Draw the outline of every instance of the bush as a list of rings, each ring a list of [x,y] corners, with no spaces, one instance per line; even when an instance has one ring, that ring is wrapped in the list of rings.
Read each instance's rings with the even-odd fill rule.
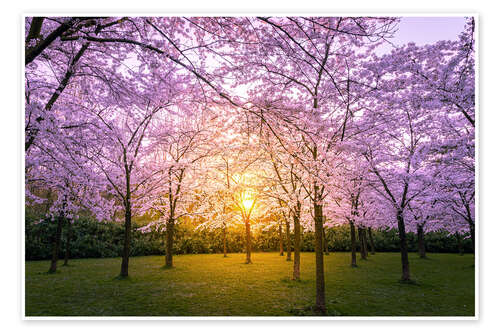
[[[94,258],[117,257],[122,255],[124,229],[121,223],[101,223],[89,217],[82,217],[72,223],[72,231],[70,253],[72,258]],[[174,237],[174,254],[203,253],[221,253],[223,249],[223,236],[221,230],[195,230],[195,225],[186,221],[176,225]],[[36,260],[47,259],[51,257],[52,238],[55,233],[56,223],[47,219],[42,219],[27,211],[25,223],[25,260]],[[161,232],[143,233],[137,230],[138,225],[134,221],[131,243],[131,256],[160,255],[165,254],[165,234]],[[450,236],[444,232],[431,232],[425,235],[427,252],[458,252],[458,243],[456,237]],[[279,247],[279,237],[277,229],[272,227],[266,230],[254,230],[252,237],[252,251],[277,251]],[[329,251],[350,251],[350,231],[347,225],[326,229],[326,235]],[[397,229],[387,229],[385,230],[373,230],[373,235],[376,251],[385,252],[399,252],[399,238]],[[243,252],[245,248],[245,236],[243,226],[228,228],[227,234],[227,252]],[[302,239],[301,251],[314,252],[315,237],[313,232],[304,232]],[[413,233],[407,233],[409,251],[417,251],[417,236]],[[470,239],[466,239],[462,241],[464,252],[472,253],[472,243]],[[61,252],[59,256],[63,257],[66,244],[66,223],[63,229]],[[293,232],[291,244],[293,250]],[[284,247],[286,251],[286,242],[284,238]]]

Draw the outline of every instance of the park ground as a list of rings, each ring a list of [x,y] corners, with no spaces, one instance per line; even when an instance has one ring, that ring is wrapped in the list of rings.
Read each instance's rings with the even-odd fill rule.
[[[70,266],[59,268],[56,274],[47,274],[49,261],[28,261],[25,265],[25,316],[293,316],[314,315],[310,307],[315,303],[314,253],[301,253],[301,281],[291,281],[293,263],[275,253],[252,253],[253,264],[244,265],[244,254],[237,253],[224,258],[219,254],[200,254],[175,256],[173,269],[162,268],[164,261],[163,256],[132,257],[130,262],[129,279],[116,279],[120,269],[121,258],[70,260]],[[335,252],[325,256],[326,295],[328,315],[333,316],[475,316],[474,256],[470,255],[428,253],[429,259],[421,259],[414,253],[410,254],[411,273],[416,284],[403,284],[398,282],[400,275],[400,253],[379,253],[369,256],[367,261],[358,260],[359,268],[350,268],[350,253]]]

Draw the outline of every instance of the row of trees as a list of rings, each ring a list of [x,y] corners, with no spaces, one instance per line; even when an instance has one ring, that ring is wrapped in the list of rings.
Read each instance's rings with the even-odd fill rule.
[[[123,226],[117,222],[102,223],[90,217],[82,216],[70,223],[64,221],[59,258],[67,266],[73,258],[108,258],[121,256],[122,250]],[[207,253],[224,255],[224,232],[222,228],[208,229],[199,229],[199,221],[184,218],[175,224],[173,248],[174,255]],[[30,209],[27,213],[25,228],[25,260],[51,260],[52,240],[58,225],[45,218],[40,222],[40,215]],[[270,226],[262,223],[258,226],[251,225],[252,252],[275,252],[293,265],[292,259],[294,248],[293,242],[294,234],[292,229],[288,239],[283,225],[280,238],[279,223]],[[130,256],[165,255],[166,232],[141,232],[141,226],[148,222],[133,219]],[[470,239],[451,235],[444,232],[429,232],[425,234],[425,251],[431,253],[454,253],[461,254],[472,253],[472,243]],[[351,252],[350,227],[347,225],[325,228],[325,255],[335,252]],[[371,229],[375,252],[399,252],[398,233],[396,229],[381,230]],[[245,226],[241,224],[226,228],[226,256],[236,253],[245,253]],[[314,252],[314,235],[312,231],[302,231],[300,251]],[[418,252],[419,248],[418,235],[409,231],[408,236],[408,247],[410,252]],[[357,232],[355,249],[359,260],[362,248]],[[372,255],[371,243],[368,235],[367,254]],[[280,243],[283,247],[280,254]],[[294,271],[290,270],[290,278]]]
[[[173,267],[172,253],[174,225],[182,216],[200,220],[200,228],[222,229],[224,234],[229,225],[242,222],[246,226],[247,263],[251,263],[251,227],[257,223],[284,227],[287,234],[294,230],[294,279],[300,279],[300,230],[315,231],[316,276],[316,311],[326,312],[323,256],[325,227],[348,223],[355,243],[355,226],[367,249],[372,229],[389,226],[398,228],[402,263],[402,281],[411,281],[406,234],[409,229],[422,236],[428,230],[446,230],[451,234],[468,232],[474,240],[474,171],[475,133],[474,20],[469,18],[462,34],[455,40],[420,46],[410,44],[393,50],[390,54],[378,56],[376,51],[397,29],[398,18],[340,17],[172,17],[168,18],[122,17],[38,17],[26,19],[25,75],[26,203],[43,203],[47,189],[57,194],[48,212],[57,224],[51,272],[56,270],[63,220],[75,218],[82,210],[90,211],[98,220],[121,221],[125,228],[120,276],[127,277],[133,217],[148,215],[155,220],[142,231],[162,229],[166,232],[165,266]],[[353,267],[356,259],[353,245]]]

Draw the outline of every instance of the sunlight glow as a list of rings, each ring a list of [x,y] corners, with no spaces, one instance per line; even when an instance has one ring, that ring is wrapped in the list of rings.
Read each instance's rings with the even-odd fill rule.
[[[255,198],[251,192],[247,190],[242,194],[241,201],[244,208],[248,213],[254,204]]]

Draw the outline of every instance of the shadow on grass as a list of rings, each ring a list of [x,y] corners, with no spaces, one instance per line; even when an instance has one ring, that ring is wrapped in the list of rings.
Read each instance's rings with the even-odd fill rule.
[[[279,280],[284,283],[289,287],[297,286],[301,285],[308,284],[312,281],[310,280],[304,279],[294,280],[289,277],[283,277],[283,278]]]
[[[407,285],[411,285],[420,286],[420,285],[417,281],[412,279],[408,280],[405,280],[401,279],[397,281],[401,284]]]
[[[129,276],[123,276],[119,275],[115,277],[111,280],[116,281],[122,281],[131,282],[134,280]]]
[[[175,266],[168,266],[164,265],[159,268],[162,270],[171,270],[175,268]]]
[[[328,308],[327,309],[325,314],[323,314],[316,312],[314,306],[306,306],[308,307],[298,308],[293,308],[287,311],[293,316],[342,316],[342,313],[336,309]]]
[[[40,275],[46,275],[50,276],[52,275],[59,274],[61,273],[60,269],[53,272],[45,271],[43,271],[36,274]]]

